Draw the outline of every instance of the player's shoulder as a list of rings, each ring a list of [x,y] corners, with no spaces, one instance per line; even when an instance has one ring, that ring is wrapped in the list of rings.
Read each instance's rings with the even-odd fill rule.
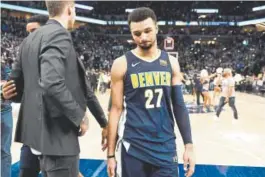
[[[169,54],[168,55],[168,56],[170,63],[174,65],[174,64],[178,63],[178,58],[173,56]]]
[[[181,71],[180,70],[179,65],[178,58],[173,56],[169,54],[168,55],[169,61],[173,72]]]
[[[127,64],[126,57],[127,56],[123,55],[119,57],[114,60],[111,71],[113,72],[111,73],[119,72],[121,75],[121,73],[124,74],[125,74],[125,73],[127,69]]]
[[[126,63],[126,57],[127,56],[123,55],[119,57],[114,60],[113,65],[120,65],[118,66],[126,65],[127,61]]]

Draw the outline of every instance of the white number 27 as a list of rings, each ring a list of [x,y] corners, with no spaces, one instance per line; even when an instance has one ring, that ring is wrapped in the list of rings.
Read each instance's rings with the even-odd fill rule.
[[[157,108],[160,107],[161,107],[161,100],[163,95],[163,91],[161,87],[160,89],[155,89],[154,91],[150,89],[147,89],[145,92],[145,96],[147,99],[145,105],[145,106],[147,109],[154,108],[155,106],[155,105],[150,103],[152,102],[154,95],[154,93],[158,93],[158,96],[156,106]]]

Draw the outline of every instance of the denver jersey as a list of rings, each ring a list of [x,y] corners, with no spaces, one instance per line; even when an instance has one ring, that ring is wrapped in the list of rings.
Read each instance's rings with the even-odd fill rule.
[[[164,51],[161,51],[160,57],[151,62],[145,61],[139,58],[130,51],[125,54],[127,63],[127,71],[124,78],[124,109],[119,126],[119,137],[122,141],[126,149],[129,154],[149,163],[156,165],[167,165],[177,161],[175,140],[173,112],[171,106],[171,94],[172,70],[168,54]]]

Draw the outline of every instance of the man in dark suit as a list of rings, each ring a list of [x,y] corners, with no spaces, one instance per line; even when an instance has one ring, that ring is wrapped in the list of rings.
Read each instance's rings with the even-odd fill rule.
[[[23,145],[21,149],[20,158],[20,166],[19,177],[37,177],[40,171],[40,165],[39,161],[38,156],[33,154],[31,151],[29,146],[25,145]],[[41,26],[45,25],[48,20],[48,16],[42,15],[35,15],[28,19],[26,27],[27,32],[31,33],[33,32]]]
[[[46,1],[46,5],[48,9],[50,18],[46,25],[33,32],[22,43],[19,54],[18,59],[14,64],[11,77],[15,82],[18,94],[12,99],[17,102],[22,96],[21,105],[15,138],[16,141],[28,145],[33,153],[40,156],[41,168],[44,176],[51,177],[56,176],[73,177],[78,175],[79,157],[80,147],[79,149],[78,134],[84,135],[87,130],[88,124],[86,110],[86,105],[93,102],[91,99],[87,100],[91,91],[85,73],[83,65],[77,58],[72,43],[70,34],[66,29],[73,29],[75,14],[74,1]],[[100,121],[102,127],[106,127],[106,120],[102,118]],[[24,94],[20,94],[22,89]]]

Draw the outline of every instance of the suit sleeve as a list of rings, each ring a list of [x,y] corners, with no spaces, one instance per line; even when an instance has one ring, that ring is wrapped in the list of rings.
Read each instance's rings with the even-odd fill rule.
[[[14,80],[16,88],[17,95],[11,98],[10,100],[17,103],[20,103],[22,99],[22,97],[24,90],[24,81],[22,67],[22,60],[21,62],[23,46],[26,40],[25,38],[19,47],[19,51],[18,55],[14,61],[12,65],[12,70],[11,72],[8,80]]]
[[[61,29],[54,32],[48,36],[45,36],[44,42],[42,43],[39,60],[40,60],[41,76],[40,86],[44,89],[45,94],[51,97],[59,106],[59,108],[73,124],[77,127],[79,126],[85,114],[85,112],[76,101],[70,91],[67,87],[65,83],[65,68],[66,60],[68,60],[69,52],[72,47],[72,43],[70,35],[67,31]]]
[[[86,81],[87,89],[87,106],[94,117],[95,117],[101,128],[103,128],[107,126],[107,120],[105,116],[104,112],[97,98],[93,92],[91,88],[90,83],[87,79]]]

